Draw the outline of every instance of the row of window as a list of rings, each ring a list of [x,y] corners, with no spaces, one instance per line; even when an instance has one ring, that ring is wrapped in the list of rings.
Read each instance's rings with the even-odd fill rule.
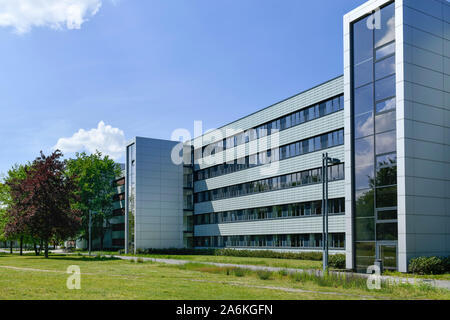
[[[290,235],[257,235],[235,236],[219,236],[195,237],[194,242],[195,247],[209,247],[218,248],[222,247],[257,248],[290,248],[313,249],[317,249],[322,248],[322,234],[294,234]],[[329,235],[328,245],[332,249],[345,249],[345,233],[333,233]]]
[[[307,216],[316,216],[322,214],[322,201],[312,201],[307,202],[265,207],[231,211],[220,212],[195,215],[195,225],[219,224],[224,223],[249,221],[273,219]],[[328,202],[328,210],[329,214],[340,214],[345,213],[345,200],[343,197],[338,199],[330,199]]]
[[[317,168],[294,173],[256,181],[206,191],[194,194],[194,199],[195,203],[198,203],[248,195],[269,191],[281,190],[282,189],[320,183],[322,180],[322,168]],[[340,180],[344,179],[344,164],[341,164],[330,166],[328,172],[328,180],[331,181]]]
[[[301,155],[333,147],[344,144],[344,130],[340,129],[335,131],[317,136],[312,138],[306,139],[300,141],[262,152],[237,159],[232,162],[229,162],[198,171],[196,172],[195,177],[197,181],[211,178],[263,165]]]
[[[344,109],[344,101],[343,96],[339,96],[326,101],[277,119],[233,136],[224,139],[195,150],[194,153],[194,160],[209,156],[227,149],[230,149],[249,142],[295,126],[327,115]]]

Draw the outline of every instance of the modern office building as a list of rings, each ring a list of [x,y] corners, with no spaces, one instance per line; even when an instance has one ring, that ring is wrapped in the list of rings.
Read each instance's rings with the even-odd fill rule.
[[[137,138],[127,147],[126,203],[127,243],[136,248],[194,247],[199,248],[220,247],[301,251],[323,250],[322,155],[326,153],[335,160],[328,170],[329,190],[329,246],[332,253],[346,253],[347,268],[363,271],[377,259],[383,259],[386,268],[407,272],[408,261],[415,256],[450,256],[450,3],[444,0],[370,0],[344,16],[344,62],[343,75],[194,139],[182,148],[175,142]],[[173,154],[179,152],[184,158],[184,163],[173,163]]]
[[[192,245],[192,219],[193,213],[192,166],[185,166],[183,162],[175,163],[172,159],[172,151],[180,144],[177,142],[137,137],[128,144],[126,150],[126,185],[125,189],[126,199],[125,206],[126,210],[125,227],[126,233],[125,238],[126,250],[131,250],[154,248],[182,248]],[[181,148],[180,154],[184,153]]]

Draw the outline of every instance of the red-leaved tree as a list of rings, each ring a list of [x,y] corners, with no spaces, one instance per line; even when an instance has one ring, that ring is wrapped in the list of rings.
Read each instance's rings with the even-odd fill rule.
[[[16,233],[26,228],[27,232],[33,237],[41,240],[44,245],[45,251],[45,257],[48,258],[48,249],[49,241],[53,239],[65,240],[71,237],[76,236],[80,229],[81,225],[80,211],[73,208],[78,199],[76,195],[77,187],[73,178],[65,174],[65,163],[60,160],[62,153],[58,150],[47,157],[41,152],[40,157],[36,158],[31,165],[26,168],[26,178],[19,183],[10,184],[12,198],[21,199],[15,203],[11,208],[10,215],[14,217],[10,222],[6,228],[7,233]]]

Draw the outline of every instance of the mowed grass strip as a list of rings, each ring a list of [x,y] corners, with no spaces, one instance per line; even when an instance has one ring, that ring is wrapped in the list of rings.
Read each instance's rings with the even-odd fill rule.
[[[225,263],[232,264],[249,265],[273,267],[285,268],[306,269],[322,269],[322,261],[321,261],[290,259],[260,258],[237,257],[231,256],[196,255],[171,255],[149,254],[142,254],[138,255],[126,255],[129,256],[133,256],[149,258],[184,260],[195,262],[204,262]],[[118,255],[117,252],[105,252],[99,252],[105,255]]]
[[[182,266],[172,266],[155,263],[143,262],[139,263],[114,259],[79,257],[81,256],[53,256],[49,259],[28,255],[22,257],[15,255],[0,254],[0,299],[159,299],[184,300],[209,299],[252,300],[281,299],[291,300],[296,299],[406,299],[450,299],[450,293],[435,289],[400,287],[392,291],[372,292],[358,286],[345,288],[337,282],[321,283],[305,278],[295,278],[282,272],[262,275],[246,270],[222,268],[194,263]],[[81,270],[81,290],[67,290],[66,283],[69,274],[64,273],[70,265],[78,265]],[[289,289],[301,289],[309,292],[293,292]]]

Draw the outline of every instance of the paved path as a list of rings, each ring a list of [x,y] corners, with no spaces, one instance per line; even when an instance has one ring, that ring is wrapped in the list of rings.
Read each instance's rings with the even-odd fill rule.
[[[224,267],[241,268],[256,271],[261,270],[275,272],[284,271],[290,273],[305,272],[310,274],[314,274],[318,276],[322,276],[322,270],[307,270],[292,268],[269,267],[265,266],[244,265],[223,263],[207,262],[173,259],[151,258],[114,255],[102,255],[106,257],[113,257],[125,260],[134,260],[143,259],[141,260],[172,265],[182,265],[190,263],[195,263],[218,266],[219,267]],[[442,288],[450,290],[450,280],[439,280],[415,278],[408,278],[388,276],[381,276],[382,281],[390,281],[396,283],[402,283],[417,284],[424,283],[429,284],[435,287]],[[338,275],[354,276],[358,277],[369,278],[368,274],[344,272],[330,271],[330,273]],[[61,250],[52,250],[53,253],[73,254],[75,253],[65,253]],[[0,249],[0,251],[9,253],[9,251]],[[85,252],[83,255],[87,255]]]

